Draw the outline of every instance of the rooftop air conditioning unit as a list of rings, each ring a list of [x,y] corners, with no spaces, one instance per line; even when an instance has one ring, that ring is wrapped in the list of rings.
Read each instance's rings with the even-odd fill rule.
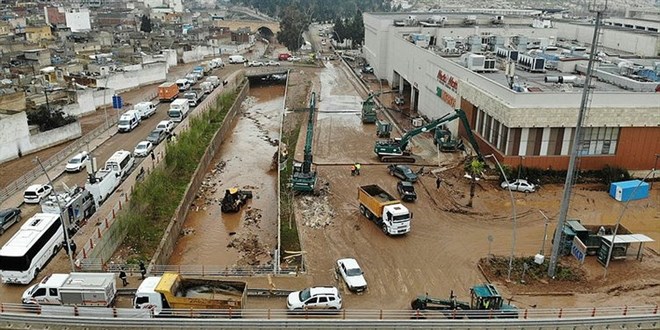
[[[467,60],[466,64],[467,68],[473,71],[484,71],[485,69],[485,65],[486,57],[483,55],[473,54],[469,54],[467,58]]]

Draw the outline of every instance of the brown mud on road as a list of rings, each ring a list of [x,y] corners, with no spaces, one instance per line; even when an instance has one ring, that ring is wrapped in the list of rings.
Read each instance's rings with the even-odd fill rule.
[[[271,169],[273,155],[276,151],[283,104],[284,85],[251,87],[250,94],[243,104],[244,112],[235,127],[232,134],[222,145],[220,151],[207,171],[207,175],[183,227],[182,235],[170,260],[170,264],[178,265],[253,266],[266,265],[272,262],[272,253],[276,246],[277,216],[277,173]],[[253,191],[253,198],[237,213],[233,214],[221,213],[220,204],[226,190],[232,187]]]
[[[396,197],[396,179],[388,174],[385,164],[378,163],[372,149],[376,138],[374,124],[362,124],[359,118],[361,102],[344,72],[333,67],[340,62],[333,62],[321,70],[312,90],[317,91],[319,112],[315,122],[313,151],[316,168],[325,191],[320,197],[296,197],[296,217],[308,272],[316,285],[337,285],[344,293],[346,308],[408,309],[411,299],[426,292],[433,296],[444,298],[453,290],[460,300],[469,300],[469,288],[486,280],[477,266],[478,261],[489,253],[508,257],[512,248],[511,198],[499,186],[499,182],[482,180],[478,184],[472,208],[466,207],[469,197],[469,181],[465,179],[461,153],[439,154],[433,148],[430,134],[422,134],[414,138],[413,152],[422,164],[439,164],[443,166],[411,165],[412,170],[424,172],[415,186],[419,198],[415,203],[404,203],[414,214],[411,233],[398,237],[386,237],[377,226],[358,213],[357,189],[360,185],[377,184]],[[613,262],[606,282],[601,281],[603,268],[590,256],[583,267],[588,281],[583,288],[572,295],[571,286],[551,281],[539,286],[510,283],[494,279],[505,298],[514,297],[513,303],[523,307],[566,307],[639,305],[659,303],[660,287],[656,276],[660,259],[656,253],[644,250],[644,262],[634,261],[635,247],[630,247],[628,260]],[[539,192],[532,194],[515,193],[517,212],[516,244],[514,252],[515,256],[533,256],[541,250],[545,221],[539,210],[551,218],[544,254],[549,258],[551,249],[551,237],[556,224],[563,185],[544,185]],[[610,198],[605,192],[577,184],[568,217],[581,219],[585,224],[613,224],[624,206]],[[660,237],[658,222],[658,191],[654,191],[650,199],[631,203],[622,223],[633,232],[646,234],[656,240],[650,247],[657,251]],[[364,270],[369,289],[362,296],[349,293],[337,279],[334,270],[336,260],[345,257],[355,257]],[[305,134],[300,134],[294,158],[302,161]],[[364,164],[360,176],[350,176],[350,166],[355,160]],[[571,295],[549,296],[543,293],[563,291]],[[438,190],[435,185],[436,175],[444,181]],[[521,274],[512,274],[513,282],[519,281]],[[398,123],[405,129],[409,127],[409,122]],[[562,262],[571,262],[571,257],[565,257]],[[489,236],[493,237],[492,246],[488,240]],[[307,128],[303,123],[301,133]]]

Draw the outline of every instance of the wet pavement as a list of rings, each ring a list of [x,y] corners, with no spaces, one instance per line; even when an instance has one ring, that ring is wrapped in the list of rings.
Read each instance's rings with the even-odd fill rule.
[[[271,254],[276,247],[277,217],[277,172],[271,168],[273,157],[277,150],[284,92],[284,85],[251,87],[249,95],[243,103],[244,111],[232,133],[222,145],[220,151],[207,170],[206,180],[194,203],[183,227],[183,235],[179,239],[169,263],[175,265],[252,266],[269,264],[272,260]],[[253,197],[238,213],[230,214],[220,212],[220,203],[226,190],[232,187],[252,191]]]

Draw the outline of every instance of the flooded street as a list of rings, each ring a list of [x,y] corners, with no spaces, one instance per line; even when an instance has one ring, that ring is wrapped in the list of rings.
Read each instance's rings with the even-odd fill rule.
[[[277,172],[271,168],[273,157],[277,150],[276,144],[279,139],[279,129],[283,105],[284,85],[251,87],[249,95],[243,103],[244,112],[235,127],[231,136],[222,144],[221,149],[207,170],[205,182],[200,190],[183,227],[183,233],[179,240],[169,263],[173,265],[212,265],[217,267],[266,265],[272,261],[272,254],[276,246],[277,216]],[[234,187],[253,192],[253,198],[237,213],[222,213],[220,203],[226,190]]]

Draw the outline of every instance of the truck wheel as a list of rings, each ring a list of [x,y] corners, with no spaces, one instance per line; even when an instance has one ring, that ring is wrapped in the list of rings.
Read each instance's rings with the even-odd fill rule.
[[[360,213],[366,217],[368,218],[367,214],[366,213],[366,207],[365,209],[364,205],[361,204],[359,207]]]
[[[2,228],[0,225],[0,235],[4,234],[5,230],[3,226]]]
[[[384,222],[381,227],[382,231],[387,235],[389,235],[387,228],[387,226]]]

